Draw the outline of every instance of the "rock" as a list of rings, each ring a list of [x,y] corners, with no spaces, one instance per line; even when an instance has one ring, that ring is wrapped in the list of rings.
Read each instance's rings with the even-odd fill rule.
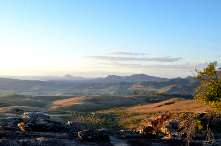
[[[17,126],[19,125],[15,123],[11,123],[13,124],[10,124],[4,127],[4,131],[5,130],[17,131],[21,129]]]
[[[23,122],[19,123],[18,124],[18,128],[19,126],[20,130],[25,131],[31,131],[32,129],[27,126],[27,123]]]
[[[86,130],[80,131],[78,132],[78,136],[83,140],[91,142],[109,142],[110,140],[109,135],[108,137],[109,131],[104,129],[100,129],[98,130]]]
[[[49,138],[39,137],[41,138],[31,139],[24,139],[16,140],[8,139],[4,139],[0,140],[0,145],[9,146],[62,146],[60,145],[64,146],[68,146],[68,144],[66,142],[59,139],[53,138]]]
[[[25,112],[23,118],[26,118],[30,120],[28,121],[35,122],[41,122],[46,121],[50,119],[50,116],[45,113],[41,112]]]
[[[178,131],[178,127],[179,123],[175,121],[171,121],[169,124],[161,128],[161,131],[166,134],[168,134],[172,136],[179,136]]]
[[[162,114],[164,115],[160,115],[157,117],[152,121],[151,122],[152,127],[158,132],[162,132],[161,128],[169,124],[171,120],[173,117],[173,115],[169,114],[170,115],[166,115]]]
[[[22,121],[22,118],[12,117],[8,117],[10,118],[0,118],[0,126],[4,127],[5,126],[15,123],[17,124],[18,123]]]
[[[57,122],[57,124],[45,122],[37,123],[32,123],[20,122],[22,123],[18,123],[18,127],[23,131],[29,131],[44,132],[50,132],[48,131],[55,132],[59,132],[66,131],[66,127],[67,128],[65,124],[60,123],[59,125]]]
[[[151,134],[152,135],[156,133],[156,132],[152,126],[148,126],[143,129],[144,134]]]

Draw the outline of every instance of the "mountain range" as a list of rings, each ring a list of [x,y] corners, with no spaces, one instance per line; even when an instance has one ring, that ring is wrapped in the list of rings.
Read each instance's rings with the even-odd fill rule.
[[[153,91],[161,93],[172,93],[189,94],[193,94],[194,89],[199,85],[199,82],[190,77],[186,78],[167,79],[158,77],[150,76],[143,74],[134,74],[136,75],[127,76],[121,77],[123,76],[110,75],[104,78],[87,79],[80,77],[75,77],[70,75],[66,75],[57,79],[45,81],[35,80],[22,80],[6,78],[0,78],[0,95],[6,95],[10,94],[15,93],[26,95],[77,95],[75,96],[84,95],[98,95],[102,94],[111,95],[132,95],[133,90],[139,90],[140,92],[144,92],[148,93]]]
[[[93,78],[95,79],[90,78],[86,78],[78,76],[73,76],[69,74],[66,75],[62,77],[56,76],[2,76],[2,78],[7,78],[23,80],[37,80],[42,81],[59,82],[73,82],[92,83],[108,83],[125,82],[133,82],[150,81],[156,81],[162,79],[164,79],[159,77],[150,76],[143,74],[135,74],[130,76],[126,76],[108,75],[107,77],[101,78]]]

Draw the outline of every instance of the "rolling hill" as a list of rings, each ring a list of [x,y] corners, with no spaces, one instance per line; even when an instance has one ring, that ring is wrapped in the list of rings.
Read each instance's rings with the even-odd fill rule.
[[[76,86],[72,89],[72,93],[78,95],[95,95],[99,94],[114,95],[132,95],[132,92],[136,90],[147,93],[153,91],[161,93],[170,93],[189,94],[193,94],[194,90],[199,84],[199,82],[193,79],[183,79],[177,78],[179,79],[164,79],[156,81],[149,81],[134,83],[128,82],[108,83],[90,83]]]
[[[72,80],[68,80],[71,82],[51,82],[47,81],[27,80],[23,80],[4,78],[0,78],[0,96],[7,95],[15,93],[25,95],[72,95],[76,96],[97,95],[123,95],[125,96],[132,95],[132,92],[136,90],[147,93],[153,91],[161,93],[170,93],[189,94],[193,94],[194,89],[199,85],[199,82],[191,78],[164,79],[156,77],[153,77],[142,74],[138,75],[134,75],[126,77],[115,76],[111,75],[105,78],[94,80],[95,83],[91,83],[91,80],[89,83],[85,81],[80,83],[72,82]],[[70,78],[70,74],[65,77]],[[134,82],[136,81],[142,81],[140,82]],[[103,83],[107,81],[109,83]],[[153,80],[155,81],[148,81]]]

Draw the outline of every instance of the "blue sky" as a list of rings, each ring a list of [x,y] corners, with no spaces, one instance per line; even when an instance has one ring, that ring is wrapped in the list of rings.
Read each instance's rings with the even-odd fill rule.
[[[93,77],[104,77],[110,74],[121,75],[129,75],[143,73],[148,75],[171,78],[178,77],[185,77],[191,75],[195,68],[200,70],[206,66],[206,62],[218,61],[219,67],[221,60],[221,31],[220,27],[221,21],[221,0],[215,0],[211,1],[205,0],[135,0],[65,0],[61,1],[51,0],[5,0],[0,2],[0,51],[1,55],[0,60],[1,76],[8,75],[12,76],[55,75],[62,76],[66,74],[70,74],[74,76]]]

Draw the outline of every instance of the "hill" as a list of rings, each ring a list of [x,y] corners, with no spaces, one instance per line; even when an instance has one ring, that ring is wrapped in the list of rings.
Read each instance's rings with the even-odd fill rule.
[[[132,92],[136,90],[143,93],[143,92],[148,93],[154,91],[154,92],[163,93],[170,93],[189,94],[193,94],[194,90],[199,84],[199,82],[193,79],[183,79],[177,78],[179,79],[163,79],[156,81],[147,81],[135,83],[128,82],[108,83],[90,83],[76,86],[72,89],[72,93],[78,95],[95,95],[99,94],[114,95],[132,95]]]
[[[97,83],[109,83],[124,82],[131,82],[136,83],[134,82],[150,81],[156,81],[162,79],[164,79],[159,77],[150,76],[143,74],[133,74],[135,75],[128,76],[124,76],[110,75],[106,76],[108,77],[102,78],[98,78],[90,81],[90,82]]]
[[[193,94],[194,89],[199,85],[199,82],[191,78],[187,78],[183,79],[182,78],[170,79],[164,79],[156,77],[153,77],[142,74],[138,75],[134,75],[125,77],[115,76],[111,75],[105,78],[94,80],[95,83],[91,83],[91,81],[87,82],[86,80],[77,82],[73,82],[73,80],[64,79],[65,81],[61,80],[57,80],[52,82],[47,81],[27,80],[23,80],[4,78],[0,78],[0,96],[11,94],[15,93],[25,95],[73,95],[77,96],[96,95],[119,95],[128,96],[132,95],[133,91],[137,90],[141,93],[149,93],[153,91],[161,93],[170,93],[189,94]],[[71,78],[73,77],[67,74],[64,78]],[[135,82],[135,81],[143,80],[140,82]],[[121,81],[128,81],[126,82],[119,82]],[[153,80],[155,81],[148,81]]]

